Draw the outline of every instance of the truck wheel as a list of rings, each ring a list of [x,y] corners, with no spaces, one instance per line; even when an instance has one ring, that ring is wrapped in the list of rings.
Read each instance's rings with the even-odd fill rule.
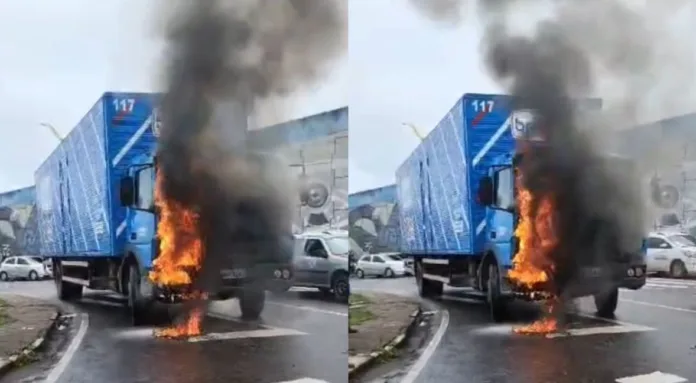
[[[84,286],[67,282],[62,280],[62,267],[59,261],[53,265],[54,273],[54,281],[58,297],[62,301],[73,301],[81,299],[83,294],[83,287]]]
[[[128,307],[131,320],[134,326],[141,326],[149,323],[148,311],[149,307],[148,303],[142,295],[140,283],[140,272],[137,264],[133,263],[129,266],[128,293]]]
[[[444,288],[444,284],[438,281],[434,281],[423,278],[423,273],[422,266],[420,263],[415,266],[416,268],[416,278],[419,290],[419,295],[422,297],[437,297],[442,295]]]
[[[594,299],[597,311],[597,315],[604,317],[612,317],[616,310],[618,303],[619,288],[615,288],[607,292],[594,295]]]
[[[347,273],[339,273],[334,276],[331,284],[332,290],[334,294],[335,299],[343,303],[347,303],[349,298],[350,291],[350,287],[349,278]]]
[[[238,297],[240,309],[242,314],[242,318],[246,320],[258,320],[265,306],[265,290],[253,287],[244,287]]]
[[[675,260],[671,263],[670,268],[670,276],[673,278],[682,278],[686,277],[687,273],[686,267],[682,261],[680,260]]]
[[[501,291],[499,273],[497,265],[491,262],[488,266],[487,295],[487,302],[489,307],[491,319],[495,322],[499,322],[504,320],[506,315],[506,303],[502,296]]]

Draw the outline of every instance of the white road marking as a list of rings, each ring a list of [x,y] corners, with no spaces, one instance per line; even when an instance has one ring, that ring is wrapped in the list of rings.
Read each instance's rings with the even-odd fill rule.
[[[689,313],[696,314],[696,310],[683,308],[653,303],[635,300],[630,299],[620,298],[620,301],[625,302],[641,305],[671,310],[676,311]]]
[[[652,331],[656,329],[650,327],[637,325],[615,325],[613,326],[606,326],[590,327],[574,329],[569,329],[562,333],[551,333],[546,335],[546,338],[554,338],[576,336],[584,336],[604,334],[612,334],[636,332]]]
[[[643,286],[643,289],[665,289],[663,288],[672,289],[686,289],[691,288],[691,286],[680,284],[653,283],[649,282],[648,282],[647,284]]]
[[[291,329],[271,328],[266,329],[243,331],[237,331],[221,333],[210,333],[200,336],[188,338],[187,341],[191,343],[196,343],[208,341],[215,341],[237,339],[260,338],[287,336],[307,335],[307,333]]]
[[[294,309],[320,313],[330,315],[342,316],[347,317],[349,313],[345,312],[342,312],[330,310],[321,309],[309,306],[291,304],[282,302],[274,301],[268,301],[265,303],[269,304]]]
[[[311,378],[303,378],[299,379],[290,381],[276,382],[277,383],[331,383],[329,382],[324,380],[320,380]]]
[[[414,383],[436,350],[444,335],[448,327],[449,321],[449,312],[446,310],[442,310],[442,319],[439,327],[432,339],[426,348],[404,378],[401,381],[401,383]]]
[[[649,374],[639,375],[633,376],[620,378],[615,380],[615,382],[620,383],[680,383],[687,382],[688,379],[675,375],[657,371]]]
[[[44,380],[44,383],[53,383],[57,382],[69,364],[74,355],[78,350],[81,343],[86,334],[89,324],[89,319],[88,314],[84,313],[81,316],[81,322],[77,333],[71,342],[68,348],[59,361]]]

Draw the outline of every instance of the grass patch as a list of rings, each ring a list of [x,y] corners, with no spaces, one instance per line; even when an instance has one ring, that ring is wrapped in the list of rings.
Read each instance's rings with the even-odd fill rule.
[[[351,328],[359,325],[375,318],[375,315],[366,308],[364,307],[349,308],[349,325]]]
[[[361,305],[365,305],[371,303],[371,300],[365,296],[360,294],[351,294],[349,298],[349,305],[352,306]]]
[[[0,300],[0,327],[1,327],[5,325],[11,321],[11,319],[8,314],[7,311],[10,306],[7,302],[1,299]]]

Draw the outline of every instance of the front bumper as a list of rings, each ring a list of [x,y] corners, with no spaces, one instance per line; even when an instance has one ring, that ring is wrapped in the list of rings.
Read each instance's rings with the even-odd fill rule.
[[[643,287],[646,283],[646,264],[643,262],[639,263],[613,263],[603,267],[586,267],[578,270],[577,276],[564,287],[562,294],[565,298],[571,299],[599,294],[615,288],[624,288],[633,290],[637,290]],[[531,301],[550,299],[552,295],[546,286],[540,286],[524,287],[515,285],[511,285],[512,294],[516,297]]]
[[[266,290],[287,289],[291,287],[294,275],[292,265],[284,263],[265,263],[243,268],[224,269],[220,271],[219,278],[216,282],[210,284],[217,287],[208,293],[209,299],[227,299],[236,296],[242,289],[249,288]],[[170,303],[179,303],[194,295],[193,286],[189,285],[168,286],[154,285],[148,280],[144,282],[149,286],[141,286],[141,290],[146,297],[159,301]]]

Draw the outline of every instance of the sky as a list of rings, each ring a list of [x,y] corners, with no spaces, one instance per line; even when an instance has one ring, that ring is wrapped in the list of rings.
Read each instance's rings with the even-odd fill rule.
[[[500,89],[488,75],[480,63],[478,42],[481,37],[476,23],[466,21],[457,28],[437,24],[417,14],[406,0],[350,0],[349,5],[349,47],[351,80],[349,91],[350,113],[349,189],[351,193],[395,183],[394,172],[419,143],[419,138],[403,123],[414,124],[423,136],[428,133],[464,93],[499,93]]]
[[[161,64],[164,43],[161,37],[162,20],[155,17],[158,3],[151,0],[0,0],[0,123],[0,192],[33,185],[33,172],[55,148],[59,142],[42,123],[52,124],[62,135],[66,135],[103,93],[109,91],[151,92],[161,89]],[[257,119],[259,124],[266,125],[346,106],[348,77],[347,57],[343,57],[321,84],[293,97],[293,106],[280,115]]]

